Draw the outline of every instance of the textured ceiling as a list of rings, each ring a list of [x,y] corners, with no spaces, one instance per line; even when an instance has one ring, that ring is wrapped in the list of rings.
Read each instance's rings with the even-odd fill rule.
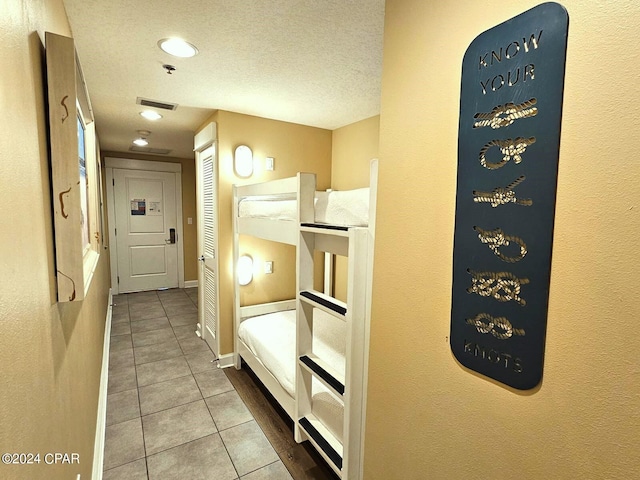
[[[181,0],[64,0],[91,99],[102,150],[127,151],[138,130],[150,130],[149,147],[171,149],[170,156],[192,157],[194,131],[216,109],[225,110],[329,129],[337,128],[379,114],[384,0]],[[200,53],[191,59],[178,59],[163,52],[156,46],[159,39],[174,36],[180,37],[197,46]],[[137,96],[180,105],[176,111],[161,111],[165,118],[156,122],[147,121],[137,114],[143,109],[135,103]],[[177,70],[169,76],[161,66],[167,63],[174,65]]]

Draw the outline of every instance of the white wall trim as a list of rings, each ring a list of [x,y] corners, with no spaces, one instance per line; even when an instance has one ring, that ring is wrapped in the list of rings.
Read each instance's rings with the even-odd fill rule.
[[[182,192],[182,183],[181,164],[178,164],[180,171],[175,172],[176,180],[176,192],[177,200],[176,198],[177,208],[177,222],[176,229],[178,237],[178,241],[180,245],[177,249],[178,257],[178,288],[184,288],[184,248],[183,215]]]
[[[117,240],[115,234],[115,227],[116,223],[115,214],[115,205],[113,181],[113,168],[106,168],[106,190],[107,216],[109,227],[108,235],[109,241],[108,247],[110,261],[111,283],[112,290],[114,294],[119,294],[119,288],[117,278]]]
[[[96,432],[94,446],[93,466],[92,475],[92,480],[102,480],[103,476],[104,449],[105,443],[106,416],[107,404],[108,382],[109,353],[110,349],[110,338],[113,294],[110,288],[109,293],[107,313],[106,313],[101,374],[100,381],[96,427]]]
[[[194,151],[203,151],[209,146],[213,144],[216,138],[217,131],[216,130],[217,125],[215,122],[211,122],[201,130],[194,136]]]
[[[111,168],[135,170],[144,170],[168,172],[181,172],[182,165],[181,163],[167,162],[162,162],[132,159],[111,157],[105,157],[105,168]]]
[[[190,280],[184,282],[184,288],[194,288],[198,287],[198,280]]]
[[[234,366],[234,357],[235,357],[234,353],[227,353],[229,354],[224,354],[219,356],[218,361],[219,368],[227,368],[233,366]]]

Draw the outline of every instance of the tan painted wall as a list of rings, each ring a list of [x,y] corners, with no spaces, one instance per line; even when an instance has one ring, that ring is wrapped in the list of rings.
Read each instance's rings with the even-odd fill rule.
[[[331,175],[331,131],[219,110],[200,127],[213,121],[217,121],[219,169],[219,268],[221,353],[233,352],[233,277],[232,260],[233,256],[232,213],[232,184],[255,183],[294,176],[300,171],[317,173],[317,188],[324,189],[329,188]],[[251,238],[242,238],[241,243],[241,253],[248,253],[254,258],[255,272],[253,283],[241,288],[241,304],[248,305],[291,298],[295,298],[295,249],[285,245],[261,241]],[[244,143],[252,149],[255,163],[254,175],[247,179],[236,177],[233,171],[233,153],[236,147]],[[264,160],[266,156],[275,157],[275,171],[264,171]],[[269,275],[263,273],[262,261],[274,260],[274,273]],[[317,284],[322,285],[322,271],[317,269]]]
[[[46,114],[44,104],[44,31],[70,36],[70,30],[61,0],[34,1],[15,0],[2,3],[0,56],[8,73],[0,77],[0,109],[2,113],[0,143],[0,209],[3,228],[0,232],[0,418],[0,452],[33,453],[61,452],[79,454],[80,465],[46,465],[43,458],[39,465],[0,466],[0,478],[10,480],[36,479],[59,480],[75,479],[79,472],[84,480],[91,477],[104,330],[109,284],[108,255],[101,254],[87,297],[81,302],[56,304],[55,289],[53,239],[47,144]]]
[[[182,186],[183,230],[184,275],[185,281],[198,280],[197,249],[197,230],[196,197],[195,159],[187,159],[140,154],[136,154],[132,152],[114,152],[106,151],[102,153],[102,157],[110,157],[134,159],[152,161],[158,161],[172,163],[180,163],[182,167]],[[193,224],[188,224],[188,217],[193,218]]]
[[[531,1],[445,1],[399,0],[386,2],[380,153],[380,173],[365,456],[365,479],[630,479],[640,472],[640,359],[640,337],[636,334],[640,308],[636,290],[640,280],[637,264],[640,226],[640,168],[636,153],[640,118],[635,107],[640,101],[640,90],[633,84],[640,54],[634,46],[640,21],[640,4],[634,1],[591,2],[565,0],[570,22],[544,378],[539,389],[521,394],[462,369],[452,356],[448,342],[450,315],[459,100],[462,56],[469,43],[483,31],[539,3]]]
[[[370,182],[370,160],[378,157],[380,116],[375,116],[337,129],[332,132],[332,188],[338,190],[354,189],[369,186]],[[347,261],[345,257],[337,256],[335,266],[335,273],[334,294],[336,298],[346,302],[347,288],[346,282],[347,268]]]
[[[332,131],[332,157],[331,188],[338,190],[354,189],[369,186],[370,180],[370,160],[378,157],[380,125],[380,116],[374,116]]]

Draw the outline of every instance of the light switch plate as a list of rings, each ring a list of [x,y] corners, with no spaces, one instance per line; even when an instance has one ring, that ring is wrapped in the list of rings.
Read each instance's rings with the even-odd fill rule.
[[[274,158],[272,157],[266,157],[265,160],[265,170],[269,171],[273,171],[274,169]]]
[[[268,262],[264,262],[264,272],[265,274],[269,274],[273,273],[273,262],[271,261],[266,261]]]

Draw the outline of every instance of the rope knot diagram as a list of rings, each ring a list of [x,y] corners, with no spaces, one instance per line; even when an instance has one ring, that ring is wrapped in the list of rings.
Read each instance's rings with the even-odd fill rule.
[[[531,206],[534,202],[530,199],[520,199],[516,197],[516,193],[512,190],[525,180],[526,176],[522,175],[505,187],[497,187],[490,192],[478,191],[474,190],[472,193],[474,196],[474,202],[479,203],[490,203],[493,208],[510,203],[526,206]]]
[[[487,245],[495,255],[505,262],[514,263],[523,259],[527,253],[527,246],[523,240],[519,237],[511,235],[507,235],[499,228],[492,230],[485,230],[479,227],[475,226],[472,228],[478,233],[478,237],[482,243]],[[506,247],[510,246],[512,242],[519,246],[520,250],[519,254],[512,256],[506,255],[500,251],[500,247]]]
[[[500,302],[514,301],[522,306],[526,306],[526,301],[520,297],[522,286],[529,283],[529,279],[525,278],[519,278],[509,272],[476,272],[471,270],[467,270],[472,276],[472,283],[471,287],[467,289],[467,293],[475,293],[481,296],[493,298]]]
[[[511,102],[494,107],[490,112],[479,112],[474,115],[474,119],[480,119],[474,123],[473,128],[481,128],[489,126],[493,129],[497,129],[511,125],[517,120],[524,118],[532,117],[537,115],[538,109],[534,106],[538,101],[534,98],[531,99],[517,105]]]
[[[475,326],[479,333],[490,334],[499,339],[504,340],[508,339],[515,335],[520,336],[525,336],[525,329],[515,329],[509,320],[505,317],[493,317],[486,313],[479,313],[476,317],[466,320],[467,324]]]
[[[482,166],[490,170],[494,170],[500,168],[512,159],[517,164],[522,163],[522,154],[524,154],[528,146],[536,142],[535,137],[526,138],[518,137],[515,139],[493,140],[483,146],[479,155],[479,160]],[[502,160],[498,162],[489,162],[486,157],[489,150],[495,146],[499,147],[502,155]]]

